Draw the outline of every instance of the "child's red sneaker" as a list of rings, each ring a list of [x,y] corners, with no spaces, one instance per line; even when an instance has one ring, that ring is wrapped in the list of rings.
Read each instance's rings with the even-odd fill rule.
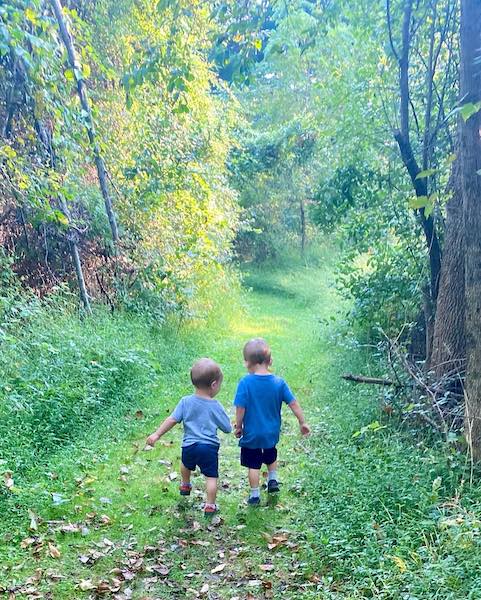
[[[181,483],[179,487],[179,491],[181,496],[188,496],[191,494],[192,486],[191,484],[185,483]]]

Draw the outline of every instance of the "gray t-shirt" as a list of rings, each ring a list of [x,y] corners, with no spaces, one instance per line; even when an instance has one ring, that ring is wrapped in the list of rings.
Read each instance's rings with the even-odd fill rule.
[[[232,429],[229,418],[224,408],[217,400],[211,399],[206,399],[195,395],[191,395],[182,398],[174,410],[171,416],[175,421],[183,423],[184,433],[182,447],[186,447],[195,443],[203,443],[215,445],[219,445],[220,441],[217,434],[217,428],[221,429],[224,433],[230,433]]]

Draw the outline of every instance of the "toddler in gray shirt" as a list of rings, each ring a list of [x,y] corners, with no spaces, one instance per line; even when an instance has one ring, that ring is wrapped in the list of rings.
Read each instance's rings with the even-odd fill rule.
[[[217,428],[226,433],[230,433],[232,429],[231,424],[223,406],[215,398],[222,385],[223,376],[220,366],[212,360],[207,358],[202,358],[194,363],[191,369],[191,379],[196,393],[182,398],[173,412],[147,440],[148,446],[154,446],[158,439],[171,429],[178,423],[183,422],[184,432],[182,446],[181,477],[180,494],[184,496],[190,495],[192,487],[190,480],[192,471],[198,466],[201,472],[206,477],[206,488],[207,498],[204,508],[205,517],[213,516],[218,510],[216,503],[218,471],[218,454],[220,443],[217,433]]]

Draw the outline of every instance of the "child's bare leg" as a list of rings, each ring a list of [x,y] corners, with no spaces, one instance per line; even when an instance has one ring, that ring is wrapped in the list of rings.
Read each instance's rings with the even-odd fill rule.
[[[181,473],[182,483],[189,484],[190,484],[191,475],[191,471],[181,462],[181,465],[180,469]]]
[[[207,499],[206,497],[207,504],[215,505],[216,501],[217,489],[217,478],[210,477],[206,477],[206,493]]]
[[[276,461],[267,466],[268,472],[268,479],[272,478],[270,477],[271,473],[275,472],[276,475],[278,465],[277,460]]]
[[[251,489],[259,488],[260,478],[260,471],[259,469],[255,469],[249,468],[248,472],[248,476],[249,482]]]

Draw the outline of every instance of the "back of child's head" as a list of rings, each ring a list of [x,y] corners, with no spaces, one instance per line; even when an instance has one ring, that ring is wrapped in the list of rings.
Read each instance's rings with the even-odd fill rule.
[[[216,381],[220,381],[223,377],[222,371],[219,365],[211,359],[207,358],[201,358],[194,363],[190,372],[192,384],[197,388],[204,389],[208,389]]]
[[[263,338],[254,338],[246,343],[243,350],[244,359],[248,364],[253,366],[259,364],[271,365],[271,351],[269,346]]]

